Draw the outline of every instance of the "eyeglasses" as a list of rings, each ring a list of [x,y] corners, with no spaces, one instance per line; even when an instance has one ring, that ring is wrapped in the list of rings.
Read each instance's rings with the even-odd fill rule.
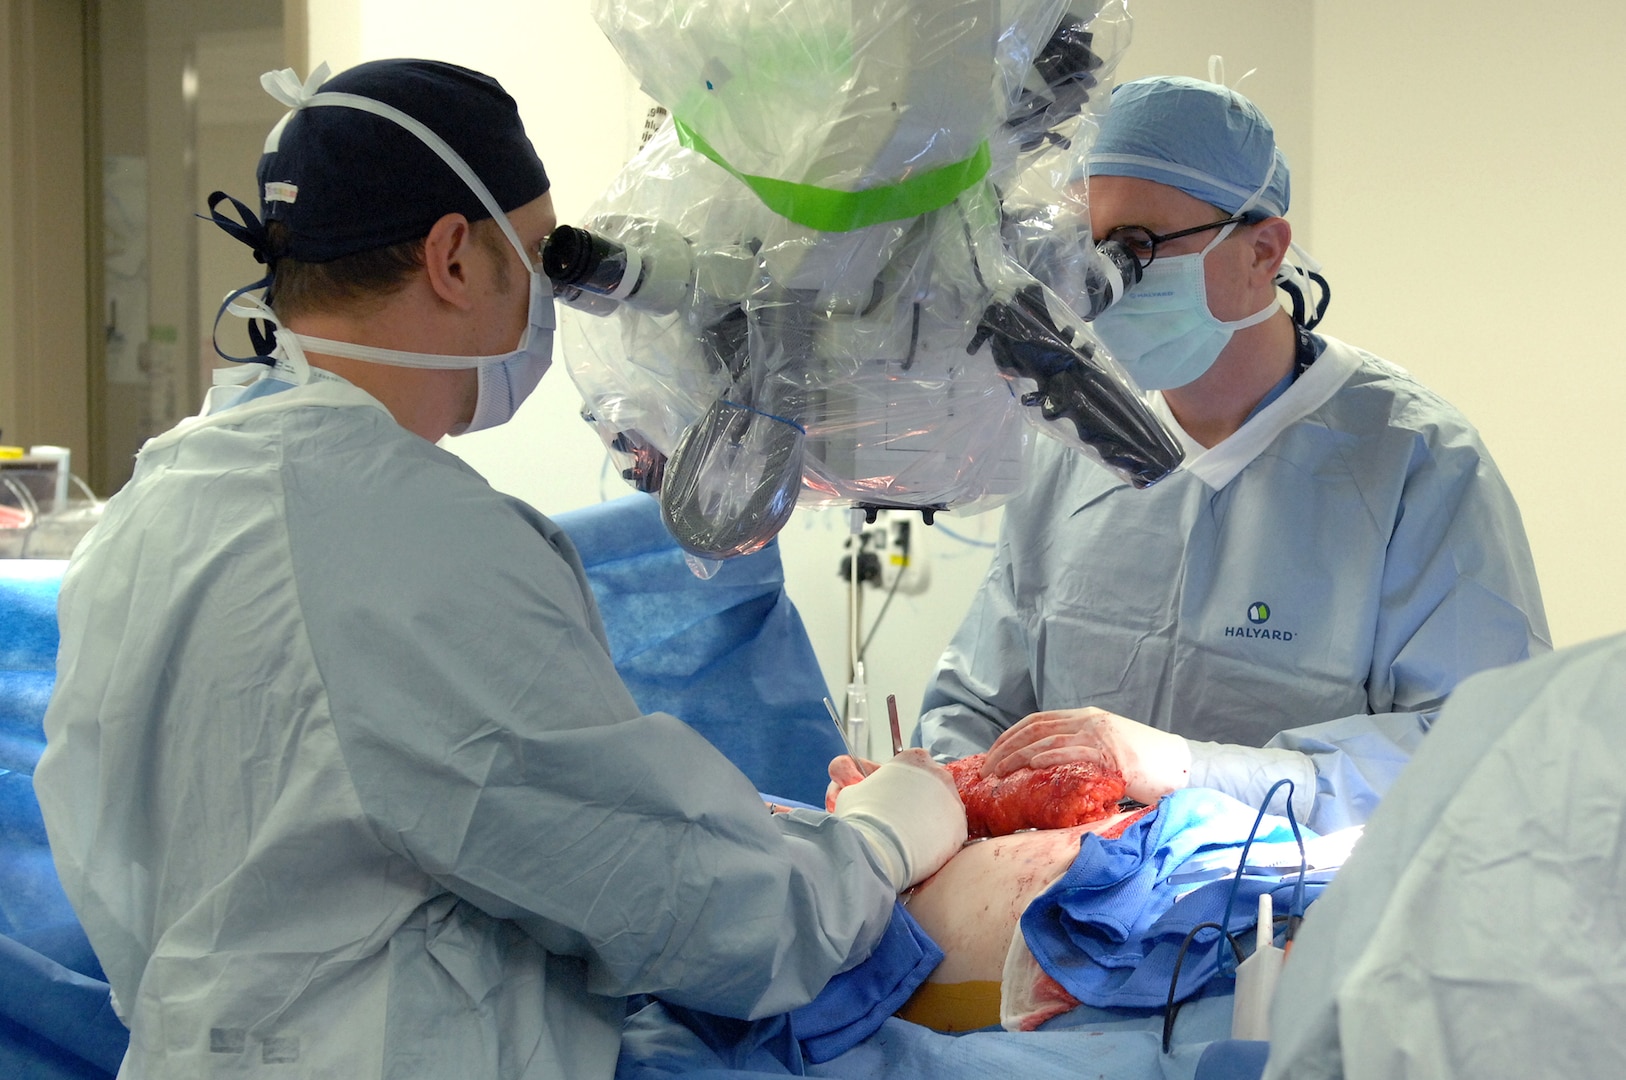
[[[1118,227],[1107,234],[1104,240],[1120,243],[1128,249],[1143,270],[1151,264],[1156,257],[1158,245],[1177,239],[1234,224],[1243,224],[1247,222],[1246,215],[1237,215],[1213,222],[1164,234],[1157,234],[1142,226],[1132,225]]]

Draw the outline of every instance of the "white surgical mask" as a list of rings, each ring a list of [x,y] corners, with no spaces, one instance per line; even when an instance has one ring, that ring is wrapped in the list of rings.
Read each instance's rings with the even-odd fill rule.
[[[536,387],[551,364],[555,316],[551,283],[535,268],[530,273],[528,324],[517,347],[507,353],[484,356],[443,355],[358,345],[294,333],[282,327],[277,332],[278,342],[291,338],[305,351],[405,367],[452,369],[477,368],[478,376],[477,402],[470,423],[453,428],[450,434],[463,434],[504,424]]]
[[[1143,270],[1142,280],[1092,322],[1091,328],[1140,387],[1149,391],[1182,387],[1198,379],[1210,369],[1236,332],[1263,322],[1282,309],[1273,297],[1264,308],[1242,319],[1226,321],[1213,316],[1206,294],[1205,261],[1207,254],[1226,239],[1237,226],[1227,225],[1199,253],[1157,258]],[[1237,216],[1245,214],[1268,187],[1275,172],[1274,158],[1264,182],[1237,211]]]
[[[463,356],[425,353],[366,346],[303,335],[279,327],[278,343],[291,338],[296,349],[404,367],[478,370],[477,400],[470,423],[452,429],[454,435],[495,427],[507,421],[539,383],[551,363],[555,317],[551,284],[524,248],[515,228],[484,184],[455,150],[421,122],[385,103],[357,95],[315,91],[327,75],[324,64],[302,85],[291,70],[265,73],[260,82],[269,93],[295,110],[307,107],[351,107],[389,119],[415,135],[461,177],[491,215],[530,273],[528,321],[519,344],[507,353],[482,356]],[[286,117],[268,136],[265,152],[275,151]]]
[[[531,272],[528,324],[518,349],[501,361],[481,365],[478,370],[478,393],[476,406],[470,423],[450,432],[457,435],[505,424],[535,389],[551,365],[555,325],[555,310],[551,283],[538,269]]]

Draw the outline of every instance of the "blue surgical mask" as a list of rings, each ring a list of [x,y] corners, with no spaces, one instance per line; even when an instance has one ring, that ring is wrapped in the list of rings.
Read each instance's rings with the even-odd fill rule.
[[[1144,269],[1142,280],[1091,323],[1094,332],[1140,387],[1149,390],[1170,389],[1190,384],[1209,370],[1236,331],[1261,323],[1281,309],[1274,299],[1258,312],[1240,320],[1224,321],[1212,315],[1206,295],[1205,260],[1207,253],[1228,236],[1234,225],[1224,230],[1199,253],[1158,258]]]
[[[1213,316],[1206,294],[1205,260],[1208,253],[1225,240],[1237,226],[1229,223],[1199,253],[1157,258],[1144,268],[1141,281],[1091,323],[1094,332],[1140,387],[1147,390],[1173,389],[1194,382],[1210,369],[1236,332],[1263,322],[1282,309],[1273,297],[1264,308],[1240,320],[1225,321]],[[1274,154],[1263,182],[1237,209],[1233,216],[1244,217],[1268,189],[1277,167]]]

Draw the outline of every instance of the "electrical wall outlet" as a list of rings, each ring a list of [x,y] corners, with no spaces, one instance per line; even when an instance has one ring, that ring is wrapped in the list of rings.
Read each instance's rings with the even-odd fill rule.
[[[890,590],[896,581],[897,593],[904,595],[917,595],[926,591],[930,584],[929,567],[923,555],[916,551],[903,552],[893,549],[882,557],[880,588]]]
[[[880,586],[882,579],[883,556],[886,543],[886,532],[884,523],[879,522],[866,527],[857,534],[849,534],[844,543],[844,553],[838,566],[837,575],[844,583],[850,582],[854,572],[853,561],[855,551],[858,559],[857,575],[860,585]]]
[[[880,589],[890,593],[895,585],[901,595],[921,595],[932,582],[925,558],[915,540],[924,525],[917,524],[912,516],[900,513],[887,516],[884,510],[865,531],[868,536],[868,546],[880,560],[880,581],[871,582]]]
[[[858,574],[860,583],[886,592],[895,589],[899,594],[918,595],[928,589],[930,578],[926,562],[914,543],[917,527],[912,518],[882,510],[878,512],[875,521],[864,526],[860,532],[848,536],[837,574],[845,581],[851,577],[853,552],[858,551]]]

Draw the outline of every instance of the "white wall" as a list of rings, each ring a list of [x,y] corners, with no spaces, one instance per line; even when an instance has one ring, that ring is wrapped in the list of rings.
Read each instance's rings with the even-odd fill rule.
[[[1134,22],[1133,41],[1118,69],[1118,82],[1155,75],[1178,75],[1209,78],[1209,57],[1217,55],[1223,59],[1221,80],[1251,98],[1270,119],[1292,171],[1290,216],[1297,241],[1308,246],[1314,242],[1309,229],[1314,204],[1312,146],[1314,122],[1311,96],[1314,31],[1313,5],[1305,0],[1127,0]]]
[[[1559,0],[1538,6],[1501,0],[1361,0],[1360,4],[1324,0],[1315,6],[1316,250],[1334,275],[1337,333],[1398,361],[1459,406],[1480,428],[1522,506],[1557,643],[1571,643],[1626,628],[1626,567],[1620,555],[1626,516],[1615,435],[1626,396],[1626,353],[1617,326],[1626,272],[1613,258],[1626,232],[1621,176],[1626,172],[1626,122],[1620,117],[1620,57],[1626,54],[1626,8],[1592,0]]]
[[[1611,464],[1612,407],[1626,400],[1621,351],[1599,324],[1624,276],[1607,261],[1626,214],[1612,182],[1625,157],[1611,79],[1626,41],[1626,13],[1612,5],[1566,0],[1535,10],[1506,0],[1459,0],[1423,5],[1390,0],[1130,0],[1137,30],[1119,75],[1206,74],[1209,53],[1224,55],[1226,80],[1253,97],[1272,118],[1293,167],[1295,236],[1326,264],[1335,295],[1325,329],[1408,366],[1478,422],[1524,508],[1558,642],[1573,642],[1626,625],[1626,571],[1613,551],[1626,521]],[[561,221],[576,218],[635,149],[646,105],[579,0],[461,0],[454,8],[438,0],[311,0],[311,55],[340,67],[391,54],[432,56],[489,71],[514,94],[552,177]],[[507,428],[451,442],[497,486],[553,513],[624,493],[620,480],[606,476],[600,443],[576,414],[580,404],[568,379],[556,372]],[[906,720],[914,716],[924,682],[986,568],[989,550],[916,528],[934,584],[922,597],[898,597],[868,658],[872,702],[896,692]],[[837,700],[846,671],[845,590],[835,575],[847,522],[843,513],[800,511],[780,536],[791,594],[804,615]],[[987,543],[998,531],[998,512],[948,522],[970,540]]]

